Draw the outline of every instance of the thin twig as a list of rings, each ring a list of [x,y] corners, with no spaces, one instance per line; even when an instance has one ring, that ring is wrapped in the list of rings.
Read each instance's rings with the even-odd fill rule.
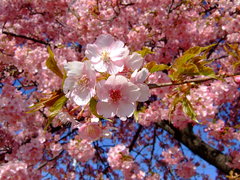
[[[64,150],[62,150],[59,154],[55,156],[51,159],[47,161],[46,161],[40,165],[37,169],[38,170],[39,170],[45,166],[48,162],[55,160],[61,156],[63,154]]]

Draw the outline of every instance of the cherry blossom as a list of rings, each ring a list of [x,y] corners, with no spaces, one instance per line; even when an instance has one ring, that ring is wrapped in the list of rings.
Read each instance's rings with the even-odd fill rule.
[[[85,51],[86,56],[92,63],[95,69],[100,72],[107,72],[111,74],[115,74],[122,71],[124,67],[124,59],[128,56],[129,52],[128,48],[124,47],[124,43],[123,42],[118,40],[116,42],[114,39],[110,34],[103,34],[99,36],[94,44],[88,44],[86,48],[86,53]]]
[[[173,148],[169,148],[168,150],[162,152],[162,154],[164,157],[164,161],[168,164],[172,165],[177,164],[184,158],[182,153],[181,153],[180,149],[176,147],[171,147]]]
[[[196,171],[196,168],[193,163],[189,162],[184,162],[179,164],[178,163],[177,170],[177,174],[181,177],[186,178],[184,179],[188,179],[190,178],[196,174],[195,169]]]
[[[78,161],[83,162],[85,162],[93,158],[94,157],[95,151],[91,144],[91,143],[86,140],[80,140],[82,141],[75,140],[71,140],[69,144],[66,147],[66,148],[70,155]]]
[[[107,118],[114,117],[112,116],[116,115],[121,118],[130,117],[133,113],[136,107],[135,103],[139,97],[140,95],[140,89],[135,85],[128,80],[128,79],[121,75],[111,75],[107,80],[103,80],[98,83],[97,86],[97,95],[99,99],[99,101],[97,104],[97,112]]]
[[[89,101],[95,94],[95,73],[93,70],[89,61],[81,62],[73,61],[75,62],[68,62],[64,67],[67,73],[67,78],[66,78],[64,83],[63,90],[67,97],[72,100],[78,105],[86,105]]]
[[[0,0],[0,111],[0,179],[140,179],[182,179],[193,179],[194,177],[202,179],[226,179],[230,172],[237,177],[235,172],[239,172],[239,139],[240,95],[239,86],[240,2],[236,0],[173,1],[169,0],[113,0],[109,1],[101,0],[47,0]],[[214,48],[184,62],[183,69],[177,67],[173,70],[183,70],[186,74],[196,68],[187,63],[203,58],[199,63],[206,63],[209,71],[203,75],[191,74],[173,82],[170,76],[175,64],[189,48],[204,47],[214,44]],[[151,64],[166,64],[171,69],[152,73]],[[206,162],[211,162],[218,170],[210,174]],[[62,104],[57,99],[63,93],[67,96],[67,101]],[[194,122],[188,114],[195,114],[199,123]],[[208,73],[213,70],[218,78],[210,78]],[[183,106],[182,96],[191,104]],[[210,152],[216,152],[218,156],[207,156]],[[184,143],[186,148],[178,148]],[[160,86],[154,89],[152,84]],[[224,163],[218,164],[220,158]],[[199,144],[203,150],[199,152]],[[188,149],[192,149],[194,153],[190,153]],[[209,146],[214,151],[208,151]],[[201,161],[196,156],[203,157]],[[197,61],[197,67],[201,69]],[[35,104],[33,108],[28,107]]]

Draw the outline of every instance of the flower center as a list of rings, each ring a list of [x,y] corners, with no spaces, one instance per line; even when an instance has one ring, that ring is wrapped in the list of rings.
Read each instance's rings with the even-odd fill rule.
[[[104,62],[109,62],[110,60],[109,53],[107,51],[103,51],[102,54],[102,56],[101,56]]]
[[[88,79],[87,75],[84,75],[77,81],[78,85],[84,86],[88,86],[90,81],[89,82],[89,77]]]
[[[122,97],[121,92],[120,90],[116,90],[112,89],[109,91],[110,97],[113,103],[117,103],[121,98]]]

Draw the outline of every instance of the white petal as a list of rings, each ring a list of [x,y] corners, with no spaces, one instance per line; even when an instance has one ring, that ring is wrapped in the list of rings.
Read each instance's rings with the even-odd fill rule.
[[[124,59],[129,55],[129,51],[127,47],[123,48],[122,48],[111,50],[109,56],[110,57],[112,61],[117,61],[122,60],[124,63]]]
[[[124,117],[128,117],[132,116],[133,112],[134,112],[136,107],[135,104],[136,103],[127,103],[121,102],[123,103],[120,103],[117,110],[117,114],[116,115],[121,118]]]
[[[143,60],[144,60],[140,54],[135,52],[127,58],[126,59],[126,66],[131,69],[134,70],[139,69],[143,64]]]
[[[66,70],[67,74],[67,76],[80,76],[82,74],[82,70],[84,65],[82,62],[76,61],[72,61],[74,62],[69,62],[65,64],[64,65],[64,69]]]
[[[106,71],[110,74],[117,74],[119,72],[123,71],[124,67],[123,63],[121,66],[116,65],[113,63],[109,63],[108,70]]]
[[[118,40],[118,41],[113,42],[111,45],[111,49],[109,50],[115,51],[113,50],[119,49],[124,47],[124,43],[123,42]]]
[[[109,102],[103,102],[101,101],[97,103],[97,112],[98,114],[103,116],[105,118],[110,118],[114,116],[116,114],[117,106],[113,104],[107,103]]]
[[[148,100],[151,95],[150,92],[149,87],[145,84],[138,84],[138,86],[140,89],[140,95],[137,101],[142,102],[144,102]]]
[[[64,82],[63,87],[63,92],[66,94],[73,89],[76,82],[76,78],[71,76],[69,77],[67,77]]]
[[[87,104],[90,100],[92,96],[91,97],[90,89],[82,87],[78,86],[80,87],[76,87],[69,95],[69,98],[73,100],[77,105],[82,106]]]
[[[149,74],[149,73],[148,69],[144,68],[143,68],[138,72],[135,70],[131,77],[131,81],[133,81],[135,83],[143,83],[147,78]]]
[[[108,64],[102,61],[100,61],[96,64],[93,64],[94,67],[96,71],[101,72],[106,72],[108,67]]]
[[[94,88],[96,83],[96,73],[90,61],[84,61],[84,65],[85,65],[83,69],[83,74],[84,72],[85,76],[86,74],[90,82],[89,85],[89,87]]]

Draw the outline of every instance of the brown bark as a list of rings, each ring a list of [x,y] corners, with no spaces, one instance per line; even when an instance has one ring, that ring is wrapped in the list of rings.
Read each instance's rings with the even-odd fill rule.
[[[231,157],[222,153],[222,152],[212,147],[205,142],[199,137],[194,134],[190,125],[186,128],[182,130],[179,129],[174,127],[169,121],[163,121],[159,123],[157,123],[158,127],[162,128],[163,129],[173,136],[174,138],[187,147],[195,154],[201,157],[201,158],[214,166],[222,172],[226,174],[229,174],[231,170],[235,171],[235,172],[239,173],[240,169],[234,170],[227,165],[228,164],[226,163],[231,161]]]

